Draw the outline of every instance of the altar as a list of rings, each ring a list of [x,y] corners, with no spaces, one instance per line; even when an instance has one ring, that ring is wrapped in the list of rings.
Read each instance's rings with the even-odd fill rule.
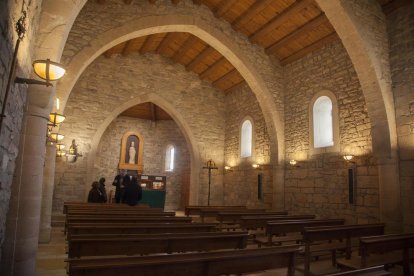
[[[165,204],[166,190],[166,176],[141,175],[139,177],[140,184],[142,188],[142,198],[139,203],[144,203],[148,204],[152,208],[164,208]]]

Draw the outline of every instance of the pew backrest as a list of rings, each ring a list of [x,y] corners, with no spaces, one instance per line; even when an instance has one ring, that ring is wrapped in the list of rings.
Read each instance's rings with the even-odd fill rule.
[[[260,215],[258,216],[241,216],[240,221],[240,225],[242,229],[255,229],[262,228],[266,227],[267,223],[270,222],[268,223],[284,220],[282,221],[291,220],[308,220],[315,219],[315,215],[279,215],[275,216],[271,215],[271,216],[266,215],[264,216]]]
[[[213,206],[207,206],[191,205],[187,205],[189,206],[185,206],[185,214],[186,216],[193,215],[200,215],[200,211],[202,208],[207,209],[209,208],[214,209],[226,210],[243,209],[247,209],[247,207],[245,206],[221,206],[217,205]]]

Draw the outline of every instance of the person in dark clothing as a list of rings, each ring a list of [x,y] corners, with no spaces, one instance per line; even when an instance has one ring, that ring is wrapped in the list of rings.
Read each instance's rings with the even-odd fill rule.
[[[115,192],[115,202],[117,203],[121,203],[122,198],[124,191],[125,185],[124,187],[123,180],[125,173],[120,171],[119,172],[119,173],[115,178],[112,184],[112,185],[116,187]]]
[[[141,200],[142,196],[142,189],[140,185],[139,184],[137,177],[133,176],[131,180],[130,176],[125,176],[124,181],[128,183],[125,187],[125,191],[124,193],[122,202],[127,204],[131,206],[133,206],[137,205],[139,200]],[[126,177],[127,178],[129,179],[127,181]]]
[[[92,185],[92,189],[90,191],[88,195],[88,202],[91,203],[104,203],[104,197],[102,193],[99,188],[99,183],[96,181],[94,181]]]
[[[101,179],[100,177],[99,184],[99,189],[101,192],[103,196],[105,204],[108,200],[105,186],[105,179],[103,176]]]

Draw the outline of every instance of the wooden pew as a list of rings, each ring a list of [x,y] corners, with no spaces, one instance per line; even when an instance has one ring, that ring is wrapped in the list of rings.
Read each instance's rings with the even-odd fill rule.
[[[212,208],[206,209],[202,208],[201,210],[200,208],[200,216],[202,221],[204,221],[206,217],[207,218],[216,218],[218,214],[218,213],[223,212],[241,213],[245,213],[245,215],[251,214],[252,213],[256,214],[258,213],[262,213],[266,212],[266,209],[255,209],[235,210],[230,210],[210,209]],[[287,212],[285,211],[281,211],[279,212],[275,212],[279,215],[287,215]]]
[[[125,209],[129,210],[130,209],[150,209],[149,205],[147,204],[139,204],[134,206],[130,206],[126,204],[105,203],[95,203],[75,202],[65,202],[64,205],[63,212],[65,215],[70,208],[70,210],[79,209],[103,209],[108,208]]]
[[[175,216],[175,212],[168,212],[161,210],[153,208],[150,208],[146,209],[125,210],[119,209],[114,209],[92,210],[81,210],[75,209],[77,210],[70,210],[69,208],[67,215],[107,215],[111,214],[116,215],[133,215],[137,214],[144,215],[157,214],[165,216]]]
[[[88,225],[80,224],[73,224],[68,226],[68,234],[67,238],[69,241],[72,235],[77,234],[116,234],[120,235],[125,234],[134,234],[167,233],[175,233],[198,232],[212,232],[217,231],[216,224],[194,223],[145,223],[123,224],[111,223],[113,224],[92,224]]]
[[[267,237],[266,242],[256,238],[255,242],[258,243],[259,247],[263,244],[268,245],[280,244],[284,242],[295,241],[302,241],[302,233],[306,227],[317,226],[342,225],[345,223],[344,219],[321,219],[317,220],[305,220],[289,221],[285,221],[267,222],[266,229],[265,233]],[[274,235],[280,236],[273,240]]]
[[[239,211],[233,212],[235,211],[218,212],[216,216],[216,219],[219,223],[219,227],[223,226],[223,224],[240,224],[240,220],[242,216],[247,217],[268,216],[280,216],[287,215],[287,212],[283,211],[279,212],[271,212],[273,211],[265,212],[251,211],[247,209],[248,210],[242,211],[244,212]]]
[[[390,272],[385,270],[384,266],[380,265],[382,266],[377,266],[368,268],[364,268],[350,271],[338,272],[339,273],[324,274],[321,276],[387,276],[392,274]]]
[[[385,225],[382,222],[377,224],[369,224],[347,225],[335,226],[307,227],[304,229],[303,236],[303,241],[305,246],[304,269],[305,276],[310,275],[310,265],[312,253],[331,252],[332,256],[332,264],[336,266],[336,253],[338,250],[342,250],[346,252],[346,258],[350,259],[352,250],[352,239],[367,236],[383,234]]]
[[[247,244],[248,232],[208,232],[206,233],[189,233],[173,234],[169,233],[155,234],[127,235],[109,235],[81,236],[83,235],[72,236],[68,244],[68,257],[71,258],[89,256],[126,255],[148,254],[161,253],[167,253],[193,251],[206,251],[224,249],[244,249]]]
[[[256,230],[260,228],[265,228],[268,222],[274,222],[282,220],[306,220],[315,219],[315,215],[280,215],[274,216],[260,215],[258,216],[242,216],[239,223],[242,230],[243,229],[252,230]]]
[[[271,269],[286,267],[288,268],[287,276],[294,275],[295,265],[295,261],[298,251],[298,246],[289,246],[287,247],[236,250],[226,251],[219,251],[203,253],[191,253],[167,255],[149,256],[117,257],[89,257],[77,259],[68,259],[68,275],[73,276],[83,275],[98,276],[118,275],[116,276],[133,275],[148,276],[156,276],[175,275],[186,276],[203,275],[216,276],[226,274],[234,274],[251,273]]]
[[[399,264],[403,266],[404,275],[412,275],[410,269],[410,262],[414,262],[414,256],[412,250],[414,247],[414,233],[409,233],[407,234],[396,234],[376,236],[366,237],[360,238],[360,256],[353,256],[349,259],[339,260],[337,262],[338,266],[355,269],[379,265],[386,265]]]
[[[207,208],[225,210],[232,210],[237,209],[235,210],[243,209],[247,209],[247,207],[245,206],[219,206],[217,205],[213,206],[209,206],[191,205],[187,205],[189,206],[185,206],[185,214],[186,216],[195,215],[200,215],[200,211],[202,208],[207,209]]]
[[[153,222],[184,222],[188,223],[192,222],[192,218],[190,217],[161,216],[140,215],[128,216],[108,215],[97,216],[91,215],[84,215],[86,216],[78,215],[67,215],[66,218],[67,224],[91,223],[133,223],[148,222],[146,223]]]

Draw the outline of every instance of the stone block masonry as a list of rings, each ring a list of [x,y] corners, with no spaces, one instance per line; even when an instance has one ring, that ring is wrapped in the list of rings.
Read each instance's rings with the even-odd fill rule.
[[[90,183],[85,183],[88,174],[112,174],[108,169],[120,155],[110,149],[111,161],[107,160],[102,156],[95,161],[93,171],[87,171],[88,158],[92,158],[91,153],[92,141],[101,124],[111,116],[112,112],[124,104],[135,100],[136,104],[147,101],[152,97],[160,100],[154,103],[160,106],[174,117],[178,118],[177,125],[181,125],[182,134],[172,133],[171,136],[181,137],[186,136],[187,150],[193,147],[198,148],[200,156],[194,156],[200,160],[200,169],[209,158],[216,161],[217,165],[221,165],[224,159],[224,92],[216,90],[208,83],[199,79],[197,75],[185,71],[184,67],[158,55],[148,54],[144,55],[134,54],[127,57],[117,56],[110,58],[100,57],[88,67],[75,86],[67,104],[65,111],[67,119],[61,126],[60,132],[65,135],[65,144],[69,145],[70,141],[75,138],[79,146],[79,151],[84,155],[75,163],[67,163],[61,162],[56,165],[54,204],[54,211],[60,211],[64,200],[85,200],[85,192],[90,189]],[[207,172],[202,169],[197,177],[200,179],[199,195],[201,202],[206,203],[207,195]],[[147,173],[159,172],[160,161],[151,158],[155,158],[149,152],[144,157],[144,163]],[[222,177],[218,175],[212,180],[215,185],[212,195],[214,202],[222,203]],[[168,206],[178,206],[178,197],[172,196]],[[101,151],[105,151],[107,142],[101,145]],[[180,150],[183,150],[182,140],[179,140]],[[188,125],[184,131],[182,125]],[[177,184],[179,175],[174,180]],[[160,143],[167,140],[161,139]],[[108,175],[108,181],[112,178]]]
[[[379,220],[379,200],[378,173],[372,153],[371,123],[367,113],[365,102],[358,79],[351,62],[341,42],[334,42],[290,64],[285,67],[285,109],[290,111],[285,113],[285,136],[286,160],[297,159],[299,164],[294,167],[287,164],[285,174],[285,201],[287,209],[296,213],[313,213],[322,217],[343,217],[350,223],[373,222]],[[328,90],[334,93],[337,99],[339,115],[339,138],[340,148],[339,152],[311,155],[309,115],[312,109],[309,105],[313,96],[323,90]],[[356,156],[357,183],[356,204],[351,206],[348,201],[348,186],[347,170],[350,165],[343,160],[342,156],[349,148]]]

